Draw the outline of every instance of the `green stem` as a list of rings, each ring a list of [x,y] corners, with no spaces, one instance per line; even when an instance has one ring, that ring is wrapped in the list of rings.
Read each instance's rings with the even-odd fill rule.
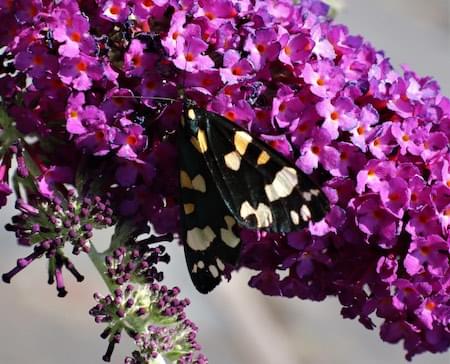
[[[105,272],[106,269],[104,261],[105,255],[104,253],[99,253],[93,244],[91,242],[91,248],[89,254],[88,254],[92,262],[96,268],[106,285],[112,294],[117,287],[115,283],[109,278]]]

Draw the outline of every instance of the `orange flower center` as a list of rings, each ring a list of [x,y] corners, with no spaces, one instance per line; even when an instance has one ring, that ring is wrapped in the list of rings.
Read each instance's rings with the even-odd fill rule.
[[[433,311],[435,309],[436,305],[436,303],[435,302],[430,300],[431,301],[428,301],[425,305],[426,309],[430,311]]]
[[[33,64],[38,65],[42,65],[44,63],[44,59],[43,58],[41,55],[35,55],[33,58]]]
[[[70,39],[75,42],[79,43],[81,40],[81,34],[78,32],[75,32],[71,33]]]
[[[297,129],[299,132],[303,132],[302,133],[307,131],[308,130],[308,126],[307,123],[302,123],[304,124],[300,124]]]
[[[225,115],[226,118],[232,121],[235,121],[236,119],[236,113],[234,111],[230,110],[226,112]]]
[[[319,154],[321,150],[320,147],[316,146],[312,146],[311,150],[314,154],[318,155]]]
[[[339,117],[339,113],[335,111],[330,114],[330,118],[334,121],[337,121]]]
[[[362,126],[361,126],[357,128],[357,133],[360,135],[364,134],[365,130],[366,129]]]
[[[258,51],[258,52],[263,53],[266,51],[266,46],[263,44],[258,44],[256,47]]]
[[[38,10],[36,6],[32,5],[30,8],[30,12],[29,12],[32,17],[36,16],[38,14]]]
[[[186,59],[186,61],[191,62],[195,59],[195,56],[190,52],[188,53],[187,53],[185,57]]]
[[[207,87],[212,85],[213,84],[213,80],[211,78],[207,77],[205,77],[201,82],[202,86]]]
[[[316,81],[317,85],[321,86],[325,85],[325,80],[324,80],[321,78],[320,78]]]
[[[373,214],[372,214],[375,219],[379,220],[383,217],[383,213],[381,209],[377,209],[373,211]]]
[[[406,134],[405,133],[402,137],[402,140],[406,142],[410,140],[410,137]]]
[[[95,138],[98,140],[96,141],[100,141],[104,139],[105,135],[103,131],[96,131],[95,136]]]
[[[259,120],[264,120],[266,114],[264,110],[257,110],[256,113],[256,118]]]
[[[423,256],[427,256],[429,255],[431,251],[430,247],[426,246],[424,246],[420,248],[420,251]]]
[[[55,80],[57,79],[51,81],[52,88],[53,87],[58,89],[59,88],[63,88],[64,86],[64,85],[61,80]]]
[[[111,9],[109,9],[111,14],[116,15],[120,13],[120,7],[116,5],[114,5],[109,8]]]
[[[116,105],[120,106],[124,105],[125,101],[124,99],[118,98],[114,98],[113,101]]]
[[[429,217],[427,215],[423,214],[419,215],[419,218],[418,218],[421,223],[424,224],[428,223],[429,219]]]
[[[134,66],[139,67],[141,65],[142,57],[138,55],[136,55],[132,57],[131,61]]]
[[[156,83],[154,81],[150,80],[148,81],[147,81],[145,85],[148,90],[154,90],[156,87]]]
[[[232,74],[236,76],[239,76],[243,75],[243,71],[241,67],[240,66],[236,66],[232,68]]]
[[[136,145],[137,143],[137,139],[135,135],[128,135],[126,139],[126,143],[129,145]]]
[[[81,72],[85,72],[86,71],[88,67],[86,63],[82,61],[81,61],[76,65],[76,69]]]
[[[415,292],[414,291],[411,287],[405,287],[403,290],[403,291],[405,295],[409,295]]]
[[[143,0],[142,4],[144,5],[142,6],[149,7],[150,7],[154,5],[153,1],[151,0]]]
[[[400,195],[399,194],[395,192],[391,192],[388,196],[389,200],[393,201],[394,202],[399,200],[400,199]]]

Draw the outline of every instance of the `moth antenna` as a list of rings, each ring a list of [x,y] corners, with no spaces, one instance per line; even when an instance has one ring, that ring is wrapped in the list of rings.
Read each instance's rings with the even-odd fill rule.
[[[186,58],[189,54],[191,43],[190,41],[187,46],[187,51],[185,57],[185,66],[183,71],[181,89],[180,99],[183,101],[185,100],[185,90],[186,76],[187,64],[188,62]],[[186,39],[185,40],[186,42]]]
[[[176,102],[177,100],[171,98],[152,96],[139,96],[121,95],[114,95],[110,97],[113,98],[118,98],[137,99],[149,99],[165,101]]]

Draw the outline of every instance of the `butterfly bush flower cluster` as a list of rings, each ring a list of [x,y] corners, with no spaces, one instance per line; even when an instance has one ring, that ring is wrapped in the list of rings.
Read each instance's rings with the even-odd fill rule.
[[[268,295],[318,300],[337,295],[345,318],[357,319],[368,329],[374,329],[373,316],[381,318],[380,337],[390,343],[402,341],[409,359],[421,352],[443,352],[450,346],[450,233],[450,100],[441,94],[438,83],[405,67],[400,73],[394,70],[388,58],[360,36],[350,35],[347,28],[330,20],[328,6],[317,0],[303,0],[299,6],[287,0],[272,1],[138,0],[57,1],[41,0],[17,1],[0,0],[0,20],[7,31],[0,34],[0,94],[2,102],[0,141],[0,206],[4,206],[14,186],[9,181],[12,160],[17,160],[16,184],[22,184],[30,197],[17,202],[21,213],[11,226],[20,241],[35,247],[34,253],[20,261],[6,280],[42,254],[56,261],[51,275],[58,279],[62,265],[75,274],[71,262],[61,253],[60,244],[68,240],[77,252],[89,250],[89,223],[79,223],[84,217],[96,221],[96,213],[73,212],[69,195],[65,204],[59,201],[66,185],[74,185],[81,197],[90,192],[97,196],[108,196],[114,217],[124,225],[151,225],[156,234],[179,234],[179,223],[177,154],[174,134],[180,121],[181,105],[153,97],[177,99],[181,91],[203,108],[222,115],[271,145],[321,185],[332,206],[325,219],[304,230],[283,235],[241,229],[242,248],[240,266],[256,271],[249,284]],[[168,289],[156,283],[162,278],[153,265],[166,258],[163,251],[135,248],[135,238],[147,229],[124,229],[103,264],[112,293],[105,295],[96,294],[97,305],[91,310],[97,321],[109,324],[103,336],[111,342],[104,359],[108,361],[122,329],[135,339],[138,349],[125,363],[157,362],[164,353],[180,362],[206,363],[195,342],[195,326],[184,317],[183,309],[188,302],[177,299],[178,289]],[[171,324],[164,328],[149,312],[154,310]]]

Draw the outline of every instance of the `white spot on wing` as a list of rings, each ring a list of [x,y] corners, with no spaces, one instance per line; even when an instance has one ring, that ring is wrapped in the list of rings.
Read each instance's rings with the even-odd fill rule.
[[[200,261],[197,262],[197,265],[199,269],[204,269],[205,267],[205,266],[204,262],[200,260]]]
[[[191,249],[195,251],[203,251],[209,248],[216,236],[211,227],[207,226],[203,229],[197,227],[187,231],[187,235],[186,242]]]
[[[236,236],[232,230],[232,228],[236,223],[235,219],[231,216],[227,215],[224,218],[225,223],[227,226],[227,228],[222,228],[220,229],[221,237],[222,241],[227,245],[232,248],[234,248],[240,243],[240,239]]]
[[[220,258],[216,258],[217,267],[218,267],[220,271],[224,271],[225,267],[224,263],[222,262]]]
[[[189,119],[194,120],[196,117],[195,113],[193,109],[189,109],[187,113]]]
[[[253,208],[247,200],[241,205],[240,214],[243,219],[245,219],[251,215],[255,215],[257,222],[257,228],[261,228],[270,226],[273,220],[272,213],[269,207],[263,203],[259,203],[256,209]]]
[[[304,200],[309,201],[311,201],[312,195],[310,192],[302,192],[302,196]]]
[[[297,172],[294,168],[288,167],[283,167],[280,171],[276,173],[275,177],[271,184],[265,185],[265,192],[270,202],[286,197],[291,194],[298,182]]]
[[[241,159],[241,157],[237,151],[234,151],[229,153],[224,156],[225,163],[228,168],[234,170],[234,171],[238,171],[240,167]]]
[[[219,272],[216,266],[214,265],[209,265],[209,270],[212,276],[215,278],[219,277]]]
[[[301,209],[300,210],[300,214],[302,218],[303,221],[309,221],[311,218],[311,214],[310,210],[307,205],[302,205]]]
[[[296,211],[292,210],[290,212],[290,216],[292,221],[294,225],[298,225],[299,223],[299,215]]]
[[[228,246],[232,248],[234,248],[238,245],[240,241],[239,237],[236,236],[230,228],[228,229],[221,228],[220,230],[221,236],[221,240]]]

